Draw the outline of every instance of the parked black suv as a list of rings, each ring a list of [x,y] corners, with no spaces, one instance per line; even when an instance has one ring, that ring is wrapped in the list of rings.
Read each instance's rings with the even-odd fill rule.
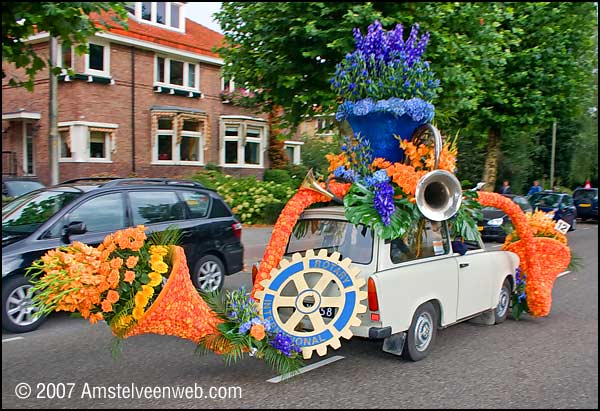
[[[147,234],[164,230],[173,224],[183,231],[182,243],[193,283],[199,289],[214,291],[222,288],[225,275],[236,273],[243,269],[243,247],[241,241],[241,225],[218,194],[196,182],[164,179],[114,179],[109,181],[91,178],[69,181],[24,195],[2,209],[2,324],[4,329],[13,332],[26,332],[37,328],[44,318],[35,318],[30,296],[31,287],[24,275],[24,270],[48,250],[77,241],[94,246],[100,244],[106,235],[121,229],[142,224],[147,227]]]

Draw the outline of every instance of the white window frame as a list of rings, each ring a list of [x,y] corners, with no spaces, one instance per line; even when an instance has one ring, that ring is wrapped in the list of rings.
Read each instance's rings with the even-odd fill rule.
[[[61,74],[67,74],[67,70],[72,69],[70,70],[74,70],[75,62],[75,58],[74,47],[72,46],[70,47],[71,57],[71,67],[63,67],[61,71]],[[57,65],[61,67],[64,65],[63,59],[63,55],[62,51],[63,47],[63,43],[59,41],[57,55],[56,57]]]
[[[191,137],[199,139],[198,146],[199,144],[199,157],[197,161],[187,161],[181,160],[179,136],[176,135],[174,129],[175,127],[176,117],[168,117],[172,122],[172,126],[171,130],[165,129],[157,129],[154,137],[154,148],[152,154],[152,165],[183,165],[204,166],[204,157],[205,141],[203,131],[202,133],[204,120],[200,119],[184,119],[184,121],[196,121],[200,123],[200,131],[197,132],[180,130],[179,133],[181,137]],[[159,135],[167,135],[171,136],[171,146],[172,158],[169,160],[159,160],[159,144],[158,139]]]
[[[25,176],[36,176],[36,163],[35,142],[34,138],[36,133],[32,130],[35,126],[35,123],[28,121],[22,121],[23,155],[23,172]],[[30,173],[28,172],[29,164],[28,156],[27,155],[28,151],[27,144],[28,137],[27,128],[28,125],[31,125],[32,129],[31,137],[31,149],[32,165],[31,163],[32,172]]]
[[[199,92],[200,76],[200,64],[196,62],[174,58],[164,55],[156,54],[154,60],[154,71],[153,84],[154,86],[179,89],[189,91]],[[180,62],[184,64],[183,69],[183,85],[173,84],[170,83],[170,64],[172,60]],[[159,58],[163,58],[164,82],[162,82],[157,80],[158,74]],[[194,87],[187,86],[189,78],[189,65],[194,64]]]
[[[151,2],[151,20],[149,21],[142,18],[142,2],[136,2],[135,7],[135,17],[140,22],[158,27],[183,33],[185,30],[185,2],[165,2],[165,24],[159,23],[157,21],[157,2]],[[171,4],[179,5],[179,28],[171,27]]]
[[[112,154],[116,148],[116,133],[118,129],[118,124],[110,123],[105,123],[81,121],[58,122],[58,128],[63,129],[68,128],[68,132],[71,145],[70,149],[71,153],[71,157],[67,158],[60,157],[60,147],[59,150],[59,162],[73,162],[96,163],[113,163]],[[105,137],[105,158],[95,158],[91,157],[91,152],[90,148],[91,140],[91,128],[111,129],[115,130],[112,132],[104,131]]]
[[[221,116],[220,129],[221,142],[220,147],[220,165],[225,168],[264,168],[265,152],[267,148],[268,134],[268,126],[263,119],[241,116]],[[259,160],[259,164],[246,164],[245,159],[245,142],[258,143]],[[237,163],[225,163],[225,141],[236,141],[238,144]],[[256,128],[260,130],[260,137],[256,138],[247,136],[247,128]],[[230,127],[237,127],[238,131],[238,136],[225,136],[225,130]]]
[[[291,141],[284,141],[284,151],[288,148],[292,148],[293,150],[293,156],[290,160],[293,165],[300,165],[301,163],[301,148],[303,144],[304,146],[304,142],[298,141],[293,141],[289,140]]]
[[[59,162],[71,162],[73,159],[73,153],[71,149],[69,148],[70,153],[70,157],[63,157],[62,154],[62,146],[63,142],[61,133],[65,132],[67,134],[67,138],[71,139],[70,134],[70,128],[61,130],[58,131],[59,137]]]
[[[104,70],[97,70],[89,68],[90,61],[90,57],[89,53],[85,53],[85,74],[90,75],[105,77],[110,77],[110,43],[102,41],[94,40],[88,42],[88,47],[92,44],[104,47],[103,52]]]
[[[225,86],[227,82],[229,86],[228,92],[233,92],[235,89],[235,83],[234,78],[232,78],[228,81],[226,82],[224,76],[221,76],[221,91],[227,91]]]
[[[332,130],[325,131],[323,132],[319,126],[319,122],[322,121],[326,123],[328,122],[332,124],[334,120],[334,116],[332,115],[317,115],[315,121],[315,136],[330,136],[335,134],[336,133]]]

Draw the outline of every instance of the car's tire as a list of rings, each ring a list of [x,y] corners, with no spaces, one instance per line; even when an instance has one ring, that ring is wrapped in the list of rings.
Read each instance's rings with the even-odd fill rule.
[[[192,281],[195,287],[199,290],[207,292],[220,291],[223,287],[225,272],[224,265],[218,257],[213,255],[207,255],[198,260],[192,273]]]
[[[34,316],[38,310],[33,307],[29,293],[32,286],[26,278],[20,275],[15,275],[3,281],[2,294],[2,327],[7,331],[15,333],[23,333],[32,331],[38,328],[45,320],[46,316]]]
[[[434,343],[437,332],[437,313],[432,303],[428,302],[418,307],[413,316],[412,322],[408,331],[402,355],[406,359],[412,361],[419,361],[427,357]]]
[[[494,310],[494,314],[495,324],[499,324],[505,321],[508,316],[511,300],[511,286],[509,280],[505,279],[501,288],[500,292],[499,301],[497,306]]]

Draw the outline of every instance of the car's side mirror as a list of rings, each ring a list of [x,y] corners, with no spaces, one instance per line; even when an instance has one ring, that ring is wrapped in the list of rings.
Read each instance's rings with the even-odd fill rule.
[[[78,221],[74,221],[65,226],[64,226],[62,235],[64,243],[70,243],[70,235],[78,235],[83,234],[87,232],[87,228],[84,222]]]

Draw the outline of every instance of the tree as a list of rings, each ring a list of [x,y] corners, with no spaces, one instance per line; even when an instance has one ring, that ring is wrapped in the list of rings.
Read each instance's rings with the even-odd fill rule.
[[[47,66],[51,64],[37,55],[31,44],[25,41],[30,37],[41,32],[47,32],[50,36],[59,38],[66,47],[76,44],[76,52],[82,54],[87,52],[87,39],[96,33],[110,26],[110,22],[100,18],[94,19],[89,16],[94,13],[104,16],[103,12],[109,12],[111,20],[126,27],[127,11],[124,6],[125,2],[74,2],[70,3],[42,2],[2,2],[2,61],[14,64],[16,68],[24,68],[28,79],[21,80],[9,75],[9,86],[22,86],[31,91],[33,87],[36,74]],[[8,77],[3,65],[2,78]],[[52,68],[56,75],[60,73],[60,68]]]
[[[432,34],[424,56],[431,64],[442,83],[442,90],[435,104],[437,126],[451,136],[460,130],[459,149],[459,175],[475,181],[484,180],[493,189],[501,163],[512,167],[500,167],[505,174],[521,173],[532,165],[531,152],[546,155],[538,144],[540,133],[551,128],[552,122],[564,118],[580,118],[588,107],[594,56],[594,38],[597,28],[594,3],[552,3],[548,2],[508,3],[461,2],[439,3],[370,2],[366,3],[301,2],[251,3],[226,2],[217,16],[225,33],[225,45],[219,50],[225,61],[225,73],[236,78],[236,84],[247,84],[257,90],[254,101],[266,111],[274,104],[284,107],[286,121],[293,125],[302,121],[305,115],[314,116],[316,109],[335,110],[338,103],[328,84],[337,64],[354,46],[351,29],[358,26],[362,31],[377,18],[387,29],[400,22],[407,28],[417,21],[423,30]],[[485,167],[476,166],[473,157],[483,160]],[[468,175],[462,175],[461,164],[466,164]]]

